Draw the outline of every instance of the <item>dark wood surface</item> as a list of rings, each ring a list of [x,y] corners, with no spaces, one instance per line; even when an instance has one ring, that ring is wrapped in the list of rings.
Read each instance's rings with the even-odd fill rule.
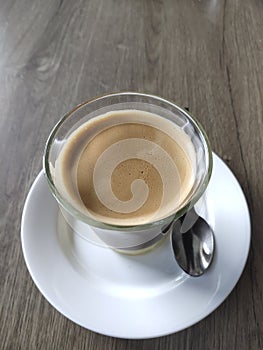
[[[155,349],[228,349],[248,350],[263,349],[263,148],[262,85],[263,3],[259,0],[244,1],[240,0],[166,0],[162,1],[140,0],[69,1],[57,0],[0,0],[0,11],[0,222],[0,348],[9,350],[26,349],[116,349],[124,350]],[[96,334],[73,323],[56,311],[43,297],[33,283],[23,259],[20,237],[21,216],[26,196],[36,176],[41,169],[44,144],[53,125],[67,111],[77,104],[99,94],[120,90],[136,90],[160,95],[190,109],[206,128],[214,150],[226,161],[237,177],[246,195],[250,208],[252,223],[252,239],[250,253],[244,273],[231,294],[217,310],[197,324],[181,332],[161,338],[144,340],[122,340]]]

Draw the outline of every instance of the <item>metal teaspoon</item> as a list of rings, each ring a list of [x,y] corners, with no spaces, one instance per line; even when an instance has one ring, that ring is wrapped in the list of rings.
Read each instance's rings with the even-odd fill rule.
[[[214,255],[215,243],[213,230],[206,221],[197,214],[193,208],[188,213],[183,216],[174,224],[172,234],[172,245],[175,257],[180,267],[188,274],[195,277],[202,275],[208,268],[211,264]]]

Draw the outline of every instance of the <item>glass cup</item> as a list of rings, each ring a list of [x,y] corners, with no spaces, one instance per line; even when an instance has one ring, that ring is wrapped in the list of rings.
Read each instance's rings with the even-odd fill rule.
[[[95,244],[111,248],[123,253],[136,254],[154,247],[164,240],[170,234],[173,223],[193,207],[203,194],[208,185],[212,170],[212,151],[207,137],[202,127],[188,112],[174,104],[160,97],[146,94],[131,92],[122,92],[102,96],[83,103],[64,116],[53,129],[47,141],[44,153],[43,165],[46,177],[50,190],[57,201],[64,218],[75,233]],[[188,195],[174,210],[161,218],[152,220],[146,223],[121,224],[109,223],[97,219],[77,206],[61,191],[54,178],[59,156],[70,135],[83,124],[111,111],[123,111],[137,110],[154,114],[161,118],[164,124],[168,121],[183,130],[189,137],[195,153],[194,166],[194,178]]]

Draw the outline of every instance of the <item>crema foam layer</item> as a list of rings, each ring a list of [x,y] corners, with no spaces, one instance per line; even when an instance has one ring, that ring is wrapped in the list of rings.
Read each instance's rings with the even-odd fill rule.
[[[180,128],[171,121],[151,113],[138,110],[110,111],[79,126],[68,138],[62,148],[55,165],[54,176],[54,182],[59,192],[70,204],[83,213],[95,220],[115,225],[134,225],[143,224],[161,219],[170,215],[183,206],[193,186],[195,171],[195,154],[194,147],[189,136]]]

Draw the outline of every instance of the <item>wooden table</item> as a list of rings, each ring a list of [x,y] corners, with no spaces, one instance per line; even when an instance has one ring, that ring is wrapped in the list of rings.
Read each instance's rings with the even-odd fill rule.
[[[140,0],[75,1],[51,0],[0,0],[0,7],[0,185],[0,348],[9,350],[28,349],[118,349],[122,350],[141,349],[229,349],[248,350],[263,349],[263,166],[262,69],[263,65],[262,44],[262,32],[263,3],[259,0],[244,1],[190,0],[168,0],[162,1]],[[63,114],[77,104],[99,94],[119,90],[136,90],[160,95],[190,109],[204,126],[210,138],[214,151],[225,160],[240,182],[249,203],[252,222],[252,241],[248,262],[241,278],[231,294],[217,310],[197,324],[181,332],[160,338],[144,340],[122,340],[96,334],[73,323],[60,314],[48,303],[35,286],[26,267],[22,253],[20,237],[21,216],[26,196],[36,176],[41,169],[43,149],[50,130]]]

